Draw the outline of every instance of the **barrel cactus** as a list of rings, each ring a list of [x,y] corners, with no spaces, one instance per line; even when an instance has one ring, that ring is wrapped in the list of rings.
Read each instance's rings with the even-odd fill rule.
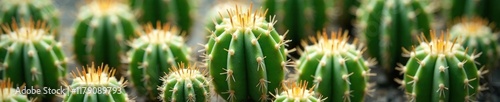
[[[347,33],[340,32],[330,34],[330,40],[325,32],[321,35],[311,39],[314,45],[305,47],[305,50],[300,58],[296,63],[296,68],[298,68],[298,80],[304,80],[309,82],[308,87],[316,86],[314,90],[323,96],[328,97],[325,101],[331,101],[335,102],[348,101],[359,102],[364,101],[364,96],[371,91],[369,89],[370,84],[368,82],[369,77],[376,74],[370,73],[369,66],[374,63],[364,59],[362,56],[362,47],[357,47],[357,45],[348,43],[349,39]],[[358,40],[354,41],[357,43]]]
[[[59,12],[54,5],[53,5],[51,0],[1,0],[0,3],[0,24],[12,24],[13,20],[18,23],[22,20],[27,21],[31,20],[35,21],[39,21],[48,22],[46,23],[50,29],[50,31],[53,31],[55,35],[56,34],[59,24]]]
[[[386,69],[386,73],[392,75],[388,78],[391,80],[399,75],[394,69],[396,67],[396,63],[404,63],[407,59],[401,56],[402,51],[401,48],[405,48],[409,49],[413,43],[413,36],[425,30],[424,35],[428,36],[430,34],[426,31],[429,31],[431,27],[431,19],[430,15],[426,10],[427,5],[417,0],[364,0],[357,12],[358,20],[358,32],[367,47],[367,52],[371,57],[375,57],[381,66]]]
[[[68,91],[63,97],[63,102],[126,102],[130,101],[124,88],[126,86],[127,82],[123,77],[119,80],[115,78],[113,74],[115,74],[116,70],[108,67],[107,65],[102,64],[96,67],[93,63],[91,66],[88,66],[81,71],[77,70],[76,72],[72,72],[73,79],[72,84],[64,83]]]
[[[313,91],[314,89],[314,87],[312,87],[308,89],[308,82],[306,81],[300,81],[297,83],[291,83],[283,87],[283,92],[277,95],[275,95],[275,98],[273,102],[320,102],[325,101],[323,100],[327,98],[323,98],[318,95]]]
[[[1,35],[0,42],[0,62],[2,62],[1,70],[2,78],[10,78],[14,84],[19,85],[25,83],[27,87],[33,87],[34,89],[51,88],[53,89],[61,87],[60,82],[64,80],[66,73],[68,58],[66,58],[61,47],[61,43],[56,41],[52,33],[49,33],[44,23],[40,22],[24,22],[23,19],[19,26],[14,21],[10,27],[2,26],[4,31],[7,31],[6,34]],[[54,94],[33,94],[29,97],[41,99],[45,101],[50,101],[54,98]]]
[[[129,11],[128,6],[118,1],[114,0],[95,0],[89,2],[85,5],[81,7],[75,23],[75,28],[73,44],[73,50],[75,54],[77,59],[80,64],[84,65],[89,64],[92,62],[109,64],[113,68],[121,68],[122,59],[127,59],[123,56],[125,56],[125,52],[128,48],[126,44],[127,39],[131,39],[135,33],[139,31],[137,25],[138,25],[133,16]],[[122,76],[121,71],[118,71],[117,76]]]
[[[480,56],[477,54],[469,54],[467,53],[470,48],[463,48],[460,44],[456,43],[457,39],[449,42],[443,33],[440,37],[435,37],[434,33],[431,33],[431,39],[428,40],[424,37],[419,37],[420,45],[416,47],[412,47],[412,51],[405,50],[405,56],[411,57],[405,66],[400,65],[399,69],[404,73],[404,80],[399,80],[407,95],[410,100],[420,102],[430,101],[439,102],[437,101],[446,102],[455,102],[470,101],[474,100],[479,91],[483,89],[479,85],[479,79],[483,73],[483,70],[478,70],[474,60]]]
[[[162,86],[158,88],[161,92],[162,94],[160,95],[161,99],[165,102],[169,101],[172,102],[208,102],[210,98],[208,85],[208,81],[205,79],[204,75],[205,73],[197,69],[196,65],[191,66],[187,66],[183,63],[181,63],[177,66],[179,67],[173,66],[170,68],[171,72],[169,72],[166,76],[162,78],[163,82]]]
[[[0,101],[5,102],[29,102],[32,100],[29,100],[27,96],[17,92],[14,85],[9,78],[5,79],[0,82]]]
[[[243,10],[243,9],[237,6],[233,9],[226,10],[229,16],[225,18],[223,18],[222,23],[216,25],[216,29],[205,46],[206,50],[206,59],[210,74],[213,79],[213,85],[216,92],[229,101],[247,101],[247,97],[254,101],[265,101],[269,100],[269,93],[273,90],[279,88],[285,76],[286,57],[287,53],[284,46],[285,42],[284,37],[279,35],[274,28],[273,25],[276,21],[272,18],[269,23],[265,19],[265,12],[260,10],[255,11],[255,12],[250,9]]]
[[[159,94],[157,87],[162,85],[160,79],[165,73],[169,73],[169,67],[177,65],[180,61],[188,65],[191,58],[190,57],[190,49],[186,47],[186,46],[182,37],[178,36],[179,32],[178,29],[167,24],[163,26],[158,22],[156,29],[150,24],[148,26],[144,26],[145,32],[138,38],[132,41],[131,45],[132,47],[129,58],[130,62],[129,70],[131,81],[136,89],[141,93],[146,93],[142,95],[148,95],[149,99],[155,99]]]

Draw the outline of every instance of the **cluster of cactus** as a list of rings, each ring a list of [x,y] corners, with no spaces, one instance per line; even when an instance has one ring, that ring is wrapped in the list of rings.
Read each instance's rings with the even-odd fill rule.
[[[402,85],[409,100],[420,102],[430,101],[455,102],[470,101],[474,100],[479,91],[483,89],[479,85],[479,79],[484,72],[476,67],[475,60],[480,55],[474,54],[468,54],[468,50],[472,50],[469,48],[463,48],[460,44],[456,43],[456,38],[452,42],[445,38],[445,34],[443,32],[440,37],[435,37],[435,33],[431,31],[431,40],[428,40],[424,37],[419,37],[420,45],[416,47],[412,47],[412,51],[405,50],[405,56],[411,57],[405,66],[401,65],[398,67],[404,74],[404,80],[396,80]]]
[[[102,64],[96,67],[93,63],[91,66],[88,66],[81,71],[77,70],[76,72],[72,72],[73,80],[71,84],[63,83],[67,88],[68,92],[65,93],[64,97],[63,102],[125,102],[129,101],[128,96],[124,88],[126,86],[127,82],[123,77],[119,80],[116,79],[113,74],[115,74],[116,70],[108,67],[107,65]]]
[[[287,85],[289,86],[283,86],[283,92],[277,95],[274,95],[275,98],[273,102],[321,102],[326,100],[322,98],[313,91],[314,87],[312,87],[308,89],[308,82],[306,81],[300,81],[297,83],[291,83]]]
[[[209,91],[209,87],[208,89],[209,84],[207,80],[206,80],[203,72],[198,70],[196,66],[195,65],[191,66],[185,66],[185,64],[181,63],[177,66],[179,67],[173,66],[172,66],[170,70],[171,70],[169,74],[162,78],[163,82],[163,86],[162,86],[158,88],[162,93],[160,96],[163,101],[178,102],[208,102],[210,98]]]
[[[17,92],[17,91],[14,87],[14,85],[8,77],[7,79],[1,80],[0,85],[0,101],[5,102],[31,102],[31,100],[29,100],[27,96]]]
[[[225,99],[232,101],[241,101],[249,99],[256,101],[264,101],[269,99],[269,93],[273,90],[279,88],[285,77],[286,65],[286,57],[287,53],[284,46],[285,42],[284,37],[279,35],[272,25],[276,22],[273,18],[268,23],[265,19],[266,12],[259,10],[254,12],[250,9],[243,10],[242,8],[236,6],[236,8],[228,9],[228,17],[223,18],[221,23],[216,25],[216,29],[205,46],[206,54],[206,63],[210,74],[213,79],[212,81],[215,91]]]
[[[418,0],[369,0],[367,1],[363,1],[360,8],[357,12],[358,20],[358,32],[367,46],[368,54],[377,59],[383,68],[387,68],[386,72],[394,77],[398,75],[394,69],[397,63],[405,62],[407,60],[401,56],[402,50],[401,48],[410,48],[413,42],[411,37],[423,31],[429,31],[431,28],[431,18],[425,9],[426,5]],[[428,36],[429,32],[424,32],[424,35]]]
[[[40,21],[36,23],[32,21],[26,22],[22,19],[19,27],[15,21],[10,27],[2,26],[4,31],[7,31],[6,34],[1,35],[0,42],[0,57],[2,78],[10,78],[14,84],[21,84],[25,83],[27,87],[32,87],[38,89],[46,87],[55,89],[61,86],[58,82],[65,80],[67,59],[64,54],[61,48],[62,44],[54,39],[53,34],[49,33],[44,23]],[[43,96],[40,94],[34,94],[29,97],[36,97],[39,99],[43,99],[46,101],[52,100],[55,94],[48,94]]]
[[[190,49],[184,46],[186,46],[182,37],[178,36],[179,31],[175,27],[171,27],[170,25],[166,24],[162,26],[159,21],[155,30],[151,24],[144,26],[145,32],[141,36],[134,40],[133,40],[131,44],[132,48],[129,54],[130,65],[129,66],[131,81],[136,89],[141,93],[146,93],[150,99],[155,99],[160,94],[156,88],[161,85],[160,77],[165,73],[169,73],[169,67],[177,65],[177,63],[182,62],[186,64],[190,61]]]
[[[57,29],[59,25],[59,12],[53,4],[52,6],[52,1],[50,0],[1,0],[0,3],[0,24],[12,24],[12,22],[19,22],[22,20],[27,21],[31,20],[38,21],[42,21],[47,22],[48,27],[49,27],[51,32],[54,32],[55,35],[58,29]]]
[[[129,2],[132,7],[136,13],[137,16],[140,23],[144,23],[160,21],[160,22],[165,23],[169,22],[173,24],[175,24],[183,31],[189,32],[194,20],[193,19],[193,13],[194,1],[188,0],[129,0]],[[186,33],[184,34],[188,34],[190,33]]]
[[[369,65],[374,62],[365,61],[365,60],[362,56],[362,47],[356,47],[357,45],[348,43],[349,38],[347,33],[340,32],[330,34],[331,38],[329,39],[325,31],[322,35],[318,34],[316,38],[312,37],[310,38],[315,45],[305,47],[305,49],[300,58],[296,63],[296,67],[298,68],[298,80],[304,80],[310,83],[306,86],[311,87],[316,86],[314,90],[323,96],[327,97],[326,101],[341,102],[349,101],[358,102],[363,101],[366,93],[370,92],[369,88],[371,86],[368,82],[369,77],[376,74],[370,73]],[[355,39],[355,43],[359,42]]]
[[[95,0],[89,2],[85,5],[81,7],[75,24],[75,28],[73,44],[73,50],[75,54],[77,59],[80,63],[84,65],[89,64],[92,62],[99,63],[104,63],[109,65],[114,68],[121,68],[122,59],[127,59],[123,57],[125,56],[125,52],[128,48],[126,44],[127,40],[134,36],[134,33],[138,32],[138,24],[131,13],[128,6],[118,1],[112,0]],[[117,76],[123,76],[120,70]]]

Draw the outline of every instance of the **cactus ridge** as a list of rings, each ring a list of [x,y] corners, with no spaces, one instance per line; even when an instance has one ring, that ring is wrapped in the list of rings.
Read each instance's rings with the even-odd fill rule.
[[[197,65],[191,65],[185,66],[185,64],[181,63],[180,64],[176,66],[172,66],[169,70],[171,72],[164,77],[162,79],[164,83],[161,87],[157,88],[161,91],[161,95],[158,97],[164,101],[176,101],[193,102],[197,101],[201,102],[205,102],[209,101],[210,97],[209,93],[208,82],[205,78],[204,76],[208,72],[202,71],[201,71],[195,66]]]

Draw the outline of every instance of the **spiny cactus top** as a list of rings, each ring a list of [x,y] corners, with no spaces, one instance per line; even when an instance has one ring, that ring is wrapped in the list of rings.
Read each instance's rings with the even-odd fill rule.
[[[157,87],[161,85],[160,79],[165,73],[169,73],[169,67],[177,65],[177,63],[181,63],[189,64],[190,58],[190,49],[183,43],[185,42],[181,36],[180,38],[178,29],[167,24],[162,26],[158,21],[156,29],[150,24],[144,27],[145,31],[141,36],[130,43],[132,47],[129,58],[130,62],[129,71],[132,83],[137,90],[144,95],[148,95],[149,99],[156,99],[159,94]]]
[[[328,98],[321,98],[314,90],[314,86],[308,89],[308,82],[306,81],[299,81],[298,83],[294,82],[283,86],[283,92],[280,94],[274,96],[275,98],[273,102],[320,102],[325,101],[323,100]]]
[[[376,75],[370,72],[369,66],[376,63],[367,61],[361,56],[364,50],[363,47],[357,47],[358,40],[356,39],[354,44],[349,44],[348,41],[349,40],[347,32],[345,34],[339,31],[335,33],[332,31],[330,39],[324,31],[321,36],[319,33],[316,37],[312,37],[310,38],[314,45],[305,47],[305,51],[302,53],[302,57],[296,62],[298,70],[298,80],[304,80],[309,82],[308,87],[316,86],[314,90],[323,96],[328,97],[325,101],[331,101],[336,102],[347,101],[360,102],[364,101],[364,95],[371,91],[369,89],[371,85],[368,82],[369,77]],[[304,46],[307,43],[303,42]]]
[[[131,39],[134,34],[139,31],[138,23],[135,20],[134,16],[130,12],[130,10],[127,5],[119,1],[115,0],[92,0],[85,5],[81,7],[75,23],[75,34],[73,42],[74,46],[74,52],[80,64],[90,64],[91,62],[108,64],[114,68],[120,68],[121,63],[122,59],[127,59],[124,57],[127,49],[126,40]],[[117,73],[117,76],[121,76],[125,73]]]
[[[207,19],[206,20],[206,24],[205,24],[208,30],[207,32],[207,36],[210,36],[212,33],[212,31],[215,31],[215,26],[221,23],[223,19],[223,18],[227,18],[229,16],[226,10],[236,7],[233,5],[237,5],[241,7],[242,8],[248,8],[249,4],[248,6],[247,3],[240,1],[230,1],[230,2],[227,0],[227,1],[214,5],[209,11],[207,15],[208,15]]]
[[[464,47],[468,47],[471,49],[475,49],[478,53],[482,53],[481,54],[476,61],[478,61],[481,66],[483,66],[488,69],[496,67],[495,65],[498,65],[498,63],[500,56],[500,48],[497,43],[498,36],[494,33],[493,33],[492,29],[487,26],[488,22],[479,18],[463,18],[460,22],[454,25],[450,30],[450,39],[457,39],[458,37],[458,42],[462,44]],[[468,53],[472,55],[474,50],[473,50],[469,50]]]
[[[77,70],[77,71],[71,73],[74,79],[71,84],[64,83],[68,90],[68,91],[64,96],[64,102],[123,102],[130,101],[124,88],[126,86],[127,82],[123,77],[119,80],[116,79],[113,74],[115,74],[116,70],[103,65],[96,67],[93,63],[91,66],[88,66],[81,71]]]
[[[411,57],[405,66],[401,65],[398,69],[404,73],[404,80],[395,80],[401,83],[402,87],[404,88],[409,100],[420,102],[427,102],[431,101],[436,102],[440,101],[447,102],[457,102],[470,101],[474,100],[479,91],[483,89],[479,85],[479,79],[484,72],[484,71],[478,69],[475,64],[475,59],[479,56],[476,54],[468,54],[467,51],[472,49],[462,47],[461,45],[456,43],[456,39],[452,42],[447,40],[443,32],[440,37],[435,37],[434,33],[431,30],[431,39],[428,40],[423,37],[419,37],[420,45],[412,48],[414,50],[408,51],[405,50],[405,56]]]
[[[48,27],[56,34],[58,26],[59,26],[59,12],[54,5],[53,5],[51,0],[1,0],[0,3],[0,24],[12,24],[13,20],[14,20],[19,23],[21,20],[28,21],[28,20],[41,21],[47,22]]]
[[[10,78],[14,84],[21,84],[26,83],[26,87],[32,87],[41,89],[45,87],[52,88],[60,88],[60,81],[63,81],[66,73],[68,58],[66,58],[61,47],[61,43],[54,40],[54,36],[48,30],[43,22],[25,22],[22,20],[20,27],[14,21],[10,27],[3,25],[2,27],[4,31],[9,31],[4,34],[2,34],[0,40],[0,52],[1,72],[3,78]],[[43,95],[45,101],[48,101],[53,98],[54,94]],[[37,95],[30,95],[30,97],[38,97],[38,99],[42,99],[42,95],[35,94]]]
[[[164,81],[162,86],[158,88],[162,93],[159,97],[165,102],[169,101],[170,102],[208,102],[211,97],[210,97],[209,93],[208,82],[205,78],[204,75],[207,73],[204,73],[198,69],[197,69],[196,65],[190,66],[185,66],[185,64],[181,63],[180,62],[179,67],[173,66],[170,69],[170,73],[161,79]]]
[[[8,79],[3,79],[0,83],[0,101],[5,102],[30,102],[30,101],[27,96],[17,92],[17,91],[14,85],[11,81],[10,78],[6,78]]]
[[[268,100],[270,91],[279,88],[285,76],[286,66],[286,57],[287,53],[284,48],[285,42],[284,37],[279,35],[273,27],[276,21],[272,18],[269,23],[265,19],[266,12],[258,10],[254,12],[250,9],[243,10],[239,7],[237,5],[235,9],[228,9],[227,12],[229,16],[223,19],[221,23],[215,26],[216,30],[211,34],[209,42],[205,46],[207,52],[206,55],[207,65],[213,78],[213,83],[215,91],[225,99],[232,101],[244,101],[248,98],[254,101],[264,101]]]

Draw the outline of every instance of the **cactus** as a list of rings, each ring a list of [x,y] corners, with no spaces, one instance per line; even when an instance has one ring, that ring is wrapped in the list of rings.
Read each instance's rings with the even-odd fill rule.
[[[367,52],[371,57],[375,57],[381,66],[386,69],[386,73],[391,75],[389,79],[393,79],[393,77],[398,77],[397,71],[394,71],[397,62],[401,63],[406,62],[407,59],[401,56],[402,51],[401,48],[410,48],[413,42],[411,37],[422,31],[430,31],[430,23],[431,18],[425,9],[427,6],[418,0],[370,0],[368,1],[363,1],[357,12],[359,33],[362,39],[367,46]],[[424,34],[428,37],[429,33],[425,32]]]
[[[22,19],[19,27],[15,21],[10,27],[2,26],[3,30],[8,32],[5,34],[1,35],[0,42],[0,62],[2,62],[1,70],[2,78],[10,78],[14,84],[21,84],[26,83],[26,87],[32,87],[35,89],[50,88],[54,89],[60,87],[60,81],[63,81],[66,73],[68,58],[66,58],[61,47],[61,43],[54,40],[54,36],[48,30],[43,22],[25,22]],[[33,94],[28,97],[42,99],[45,101],[49,101],[53,99],[55,95],[53,94]]]
[[[284,47],[285,43],[284,37],[279,35],[273,27],[273,25],[276,21],[272,18],[269,23],[265,19],[265,12],[258,10],[254,12],[250,9],[244,10],[236,5],[236,8],[227,10],[229,16],[223,19],[221,24],[216,25],[216,29],[210,37],[208,44],[205,45],[206,52],[207,67],[209,68],[211,77],[213,77],[214,90],[224,98],[232,102],[237,101],[245,101],[249,98],[254,101],[266,101],[269,97],[268,93],[277,88],[279,88],[285,76],[286,66],[286,57],[287,53]]]
[[[72,84],[63,83],[69,91],[62,97],[64,97],[63,102],[125,102],[130,101],[124,88],[127,83],[123,77],[119,80],[116,79],[113,74],[115,74],[116,70],[107,66],[107,65],[102,64],[96,67],[93,63],[91,66],[87,66],[87,68],[82,68],[84,69],[80,72],[77,67],[77,71],[71,73],[74,78]]]
[[[498,36],[492,32],[491,28],[490,28],[486,25],[489,23],[485,20],[480,19],[482,18],[462,18],[461,22],[456,24],[452,27],[451,26],[450,35],[450,39],[459,39],[460,44],[471,49],[476,49],[476,51],[481,53],[481,57],[480,55],[476,60],[478,62],[482,65],[486,65],[484,67],[488,69],[493,68],[495,67],[500,57],[500,48],[497,43]],[[473,50],[469,50],[467,54],[474,54]]]
[[[410,58],[406,65],[407,66],[399,65],[399,69],[404,73],[404,80],[395,80],[402,85],[409,100],[419,102],[431,101],[436,102],[440,101],[443,102],[452,102],[473,101],[478,92],[484,88],[479,86],[479,79],[485,72],[477,69],[474,60],[479,56],[476,54],[467,54],[469,48],[463,48],[460,44],[456,43],[456,39],[452,42],[447,40],[443,32],[440,37],[436,38],[434,32],[431,31],[431,38],[429,41],[424,37],[419,37],[420,45],[416,47],[412,47],[412,51],[405,50],[405,56],[409,56]]]
[[[48,22],[46,23],[51,32],[55,33],[56,35],[58,30],[59,24],[59,12],[53,4],[52,6],[52,1],[50,0],[1,0],[0,3],[0,24],[12,24],[14,21],[19,23],[22,20],[27,21],[31,20],[36,21],[41,21]]]
[[[75,24],[76,30],[74,33],[75,34],[73,42],[74,52],[81,65],[90,64],[90,62],[103,63],[107,64],[113,68],[121,68],[121,59],[125,59],[125,52],[128,48],[126,45],[126,40],[132,38],[134,34],[138,31],[137,23],[133,17],[134,17],[129,11],[128,6],[117,1],[113,0],[95,0],[87,3],[87,5],[81,7]],[[117,76],[123,76],[120,70]]]
[[[223,18],[227,18],[228,16],[226,9],[227,10],[236,7],[233,5],[237,5],[242,8],[248,8],[249,5],[247,3],[240,1],[233,1],[225,0],[228,2],[222,2],[215,5],[209,10],[207,20],[206,18],[206,23],[205,25],[208,30],[207,31],[207,36],[209,36],[214,32],[211,32],[216,30],[215,26],[221,23]]]
[[[314,87],[309,88],[309,91],[307,88],[308,82],[306,81],[300,81],[297,83],[292,83],[287,85],[289,86],[284,86],[283,89],[284,89],[282,93],[281,91],[281,94],[275,95],[275,98],[273,102],[320,102],[324,101],[324,99],[320,97],[313,91],[314,89]]]
[[[162,78],[163,82],[163,86],[162,86],[158,88],[162,93],[160,96],[163,101],[165,102],[169,101],[172,102],[208,102],[210,98],[209,94],[208,81],[205,79],[204,74],[206,74],[201,72],[194,66],[184,66],[186,65],[182,63],[178,65],[180,67],[173,66],[170,68],[171,72],[169,74]]]
[[[338,8],[340,12],[339,16],[337,20],[337,21],[341,27],[346,29],[351,30],[354,26],[353,27],[353,22],[354,22],[356,18],[355,14],[356,8],[358,8],[360,5],[360,0],[336,0],[335,5]]]
[[[305,47],[305,50],[300,58],[296,63],[296,68],[298,68],[298,80],[303,80],[314,83],[308,83],[308,87],[316,86],[314,90],[323,96],[328,97],[325,101],[342,102],[360,102],[364,101],[365,94],[369,93],[371,84],[367,83],[370,76],[376,75],[370,72],[369,66],[374,62],[366,61],[362,56],[362,47],[356,47],[356,45],[347,43],[349,39],[347,33],[340,32],[330,34],[332,38],[328,39],[328,35],[324,32],[315,38],[314,37],[310,38],[315,45]],[[353,42],[357,43],[358,39]]]
[[[157,26],[155,30],[151,24],[144,27],[146,33],[142,35],[131,43],[132,48],[129,54],[130,65],[129,68],[131,80],[138,92],[147,94],[150,99],[155,99],[160,94],[156,88],[161,85],[160,77],[165,73],[169,73],[168,67],[175,65],[180,62],[188,63],[190,59],[190,49],[184,46],[186,46],[182,37],[178,36],[177,28],[166,25],[162,26],[158,21]]]
[[[3,80],[0,83],[0,101],[5,102],[31,102],[31,100],[29,100],[27,96],[17,92],[17,90],[12,86],[14,86],[10,79],[8,78]]]
[[[188,0],[129,0],[129,2],[132,7],[135,11],[140,23],[144,23],[160,21],[160,22],[165,23],[169,22],[175,24],[182,29],[180,30],[183,31],[189,32],[194,20],[193,19],[193,14],[194,1]],[[190,33],[186,33],[184,34],[188,34]]]

